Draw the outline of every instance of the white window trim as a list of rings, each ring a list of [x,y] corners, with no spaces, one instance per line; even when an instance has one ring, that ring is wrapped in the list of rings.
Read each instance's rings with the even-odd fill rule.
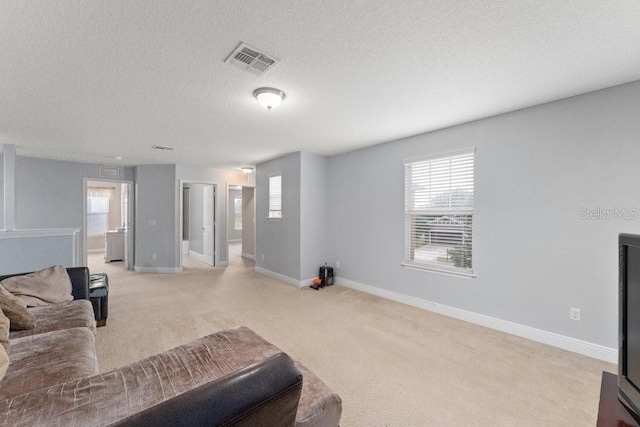
[[[464,270],[457,267],[449,268],[432,264],[417,262],[409,260],[405,252],[403,255],[403,262],[399,265],[410,270],[432,272],[432,273],[454,277],[469,279],[477,277],[476,273],[473,266],[470,270]],[[436,153],[430,155],[410,158],[406,158],[402,161],[405,167],[405,186],[407,177],[406,167],[414,163],[418,162],[450,157],[467,154],[473,154],[474,158],[474,168],[473,179],[475,184],[475,147],[471,147],[453,151]],[[403,249],[406,251],[407,247],[408,229],[406,205],[407,190],[405,187],[405,216],[404,239]],[[475,208],[467,211],[475,217]],[[442,210],[437,212],[445,215],[448,213],[453,213]],[[473,237],[472,240],[472,260],[474,260],[473,252],[475,252],[473,248]],[[454,212],[458,214],[465,210],[459,209]],[[472,237],[474,235],[472,227]]]

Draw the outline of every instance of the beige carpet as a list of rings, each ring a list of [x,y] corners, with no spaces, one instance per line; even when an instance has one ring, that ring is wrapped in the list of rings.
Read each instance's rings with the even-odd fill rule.
[[[109,317],[107,326],[98,330],[97,345],[100,369],[104,371],[162,351],[209,333],[238,325],[246,325],[307,366],[332,387],[343,399],[342,426],[594,426],[596,422],[601,370],[616,371],[613,365],[369,295],[337,285],[321,291],[300,290],[254,272],[252,263],[238,258],[239,249],[235,247],[229,268],[190,268],[177,275],[136,274],[125,271],[121,263],[103,264],[98,256],[90,256],[91,272],[108,272],[110,285]]]

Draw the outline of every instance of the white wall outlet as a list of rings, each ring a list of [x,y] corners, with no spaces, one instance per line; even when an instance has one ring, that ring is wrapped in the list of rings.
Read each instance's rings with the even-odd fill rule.
[[[157,223],[155,219],[150,219],[149,221],[149,225],[152,226],[156,226]]]
[[[340,262],[338,261],[336,261],[336,268],[339,269],[340,267]]]
[[[262,261],[266,260],[265,259],[265,257],[263,253],[262,255]]]
[[[156,260],[156,255],[154,252],[152,255],[152,260]]]
[[[571,307],[570,310],[569,314],[569,318],[570,320],[579,321],[581,320],[581,313],[579,308],[575,308]]]

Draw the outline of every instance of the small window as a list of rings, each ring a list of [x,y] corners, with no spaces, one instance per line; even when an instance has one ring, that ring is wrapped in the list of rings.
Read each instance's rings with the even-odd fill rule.
[[[238,230],[236,231],[242,230],[242,199],[238,197],[234,198],[234,230]]]
[[[407,266],[467,275],[472,275],[472,234],[474,202],[474,150],[466,150],[461,152],[452,153],[405,162],[405,257],[403,265]]]
[[[269,214],[268,218],[273,219],[278,219],[282,218],[281,181],[281,175],[269,177]]]
[[[105,196],[87,196],[87,235],[93,236],[105,234],[108,230],[109,201],[109,197]]]

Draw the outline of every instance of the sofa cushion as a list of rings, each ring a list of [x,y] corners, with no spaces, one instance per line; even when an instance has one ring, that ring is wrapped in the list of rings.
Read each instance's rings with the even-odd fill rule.
[[[131,416],[114,424],[113,427],[147,427],[168,426],[203,427],[213,426],[260,427],[275,425],[282,427],[295,427],[298,404],[302,387],[302,375],[296,367],[292,359],[284,353],[279,353],[273,356],[198,387]]]
[[[21,338],[13,339],[10,357],[10,364],[5,377],[0,383],[0,398],[9,398],[33,391],[80,378],[95,375],[98,371],[94,334],[88,328],[74,328],[50,332]]]
[[[165,352],[100,375],[78,379],[5,400],[0,400],[0,422],[9,425],[17,422],[28,425],[102,426],[109,425],[216,379],[279,353],[279,349],[244,326],[210,335]],[[326,427],[338,426],[341,410],[339,398],[327,397],[333,395],[325,384],[314,379],[305,387],[309,373],[304,367],[303,376],[303,389],[299,404],[304,408],[302,412],[298,411],[296,425],[300,425],[300,417],[304,416],[303,425],[322,426],[316,422],[327,421]],[[321,403],[314,405],[315,397],[304,393],[319,391],[322,398]],[[313,413],[313,411],[327,412],[329,416]]]
[[[8,355],[10,348],[9,334],[10,326],[10,321],[4,314],[4,313],[0,307],[0,344],[6,351]]]
[[[14,330],[21,330],[33,328],[35,326],[36,322],[34,315],[27,310],[25,302],[20,298],[12,294],[0,284],[0,307],[4,313],[10,320],[10,328]]]
[[[4,378],[8,369],[10,361],[7,352],[3,346],[0,346],[0,380],[1,382]]]
[[[1,393],[0,398],[14,396],[14,399],[0,400],[0,424],[11,425],[18,422],[24,425],[106,426],[235,371],[277,354],[281,351],[247,328],[242,327],[213,334],[159,354],[102,374],[73,380],[63,384],[54,381],[46,388],[31,387],[31,394]],[[48,334],[15,340],[35,339]],[[0,393],[5,386],[0,382]]]
[[[96,329],[95,315],[90,300],[74,300],[67,302],[37,307],[28,308],[29,312],[33,314],[36,320],[36,327],[27,330],[11,331],[10,336],[11,339],[19,338],[53,331],[78,327],[85,327],[91,330],[95,335]]]
[[[9,292],[20,297],[31,307],[65,302],[73,300],[71,281],[66,269],[58,264],[45,269],[32,273],[10,277],[0,282]]]

